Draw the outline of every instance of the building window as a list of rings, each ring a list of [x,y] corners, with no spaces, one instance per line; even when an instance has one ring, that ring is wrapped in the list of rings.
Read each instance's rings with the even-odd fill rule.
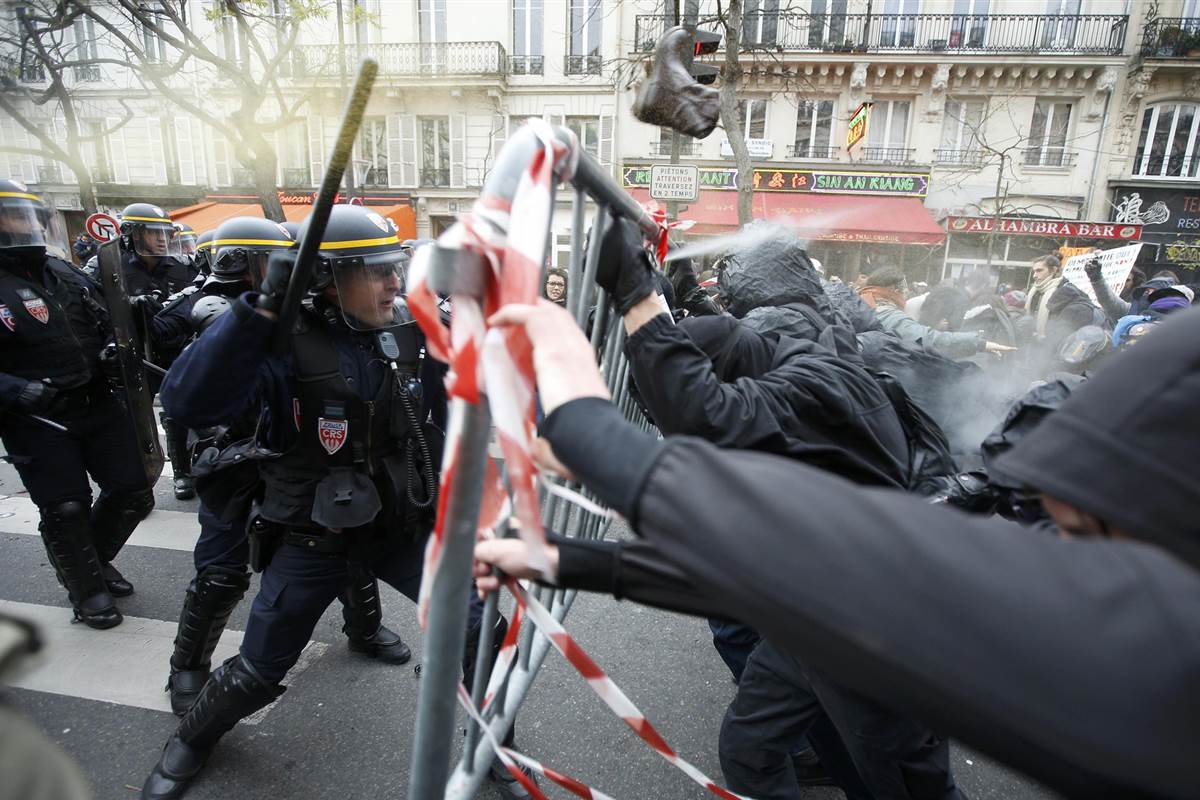
[[[543,0],[513,0],[513,45],[512,70],[513,74],[543,74]]]
[[[846,28],[847,0],[812,0],[809,18],[809,47],[820,48],[841,44],[846,41]]]
[[[419,0],[418,10],[420,33],[420,41],[424,43],[447,42],[447,12],[446,8],[447,0]]]
[[[943,123],[939,147],[935,155],[935,162],[943,164],[970,165],[978,164],[982,158],[980,135],[983,123],[985,105],[983,100],[963,100],[947,99],[945,103]]]
[[[449,117],[419,117],[421,136],[421,168],[420,185],[425,186],[450,186],[450,132]]]
[[[357,144],[358,156],[356,165],[359,170],[358,179],[362,187],[386,187],[388,183],[388,169],[386,121],[384,117],[368,117],[363,120]]]
[[[790,155],[797,158],[822,159],[835,157],[835,148],[833,144],[833,132],[834,100],[805,100],[798,103],[797,120],[794,144]]]
[[[94,20],[88,16],[81,16],[76,19],[72,27],[75,45],[74,49],[70,56],[70,60],[85,62],[98,60],[98,48],[97,39],[94,27]],[[74,76],[77,81],[97,81],[101,79],[99,64],[88,64],[84,63],[74,67]]]
[[[916,16],[919,10],[920,0],[885,0],[881,22],[879,46],[885,48],[912,48],[915,42]]]
[[[739,119],[741,120],[743,136],[747,139],[764,139],[766,130],[767,99],[755,99],[753,100],[741,100],[738,104]]]
[[[1041,47],[1045,49],[1067,49],[1073,45],[1081,11],[1082,0],[1047,0],[1046,13],[1051,19],[1046,20],[1042,36]]]
[[[157,15],[152,12],[143,12],[151,24],[141,24],[141,43],[146,63],[165,63],[168,59],[165,41],[159,35],[153,26],[158,26],[160,22]]]
[[[672,140],[673,134],[678,136],[679,144],[679,155],[685,157],[691,157],[699,155],[699,147],[696,139],[683,133],[678,133],[667,127],[660,127],[658,141],[651,144],[652,156],[659,157],[670,157],[672,152]]]
[[[604,13],[602,0],[570,0],[569,13],[570,34],[569,53],[565,67],[566,74],[600,74],[602,65],[601,44]]]
[[[104,120],[86,120],[84,124],[87,132],[88,141],[84,145],[85,157],[93,171],[96,183],[109,183],[113,181],[112,163],[109,151],[108,138],[104,135],[105,127]]]
[[[26,20],[32,12],[29,6],[19,5],[14,8],[15,19],[20,32],[18,36],[22,44],[20,56],[19,71],[19,81],[30,83],[40,83],[46,79],[44,66],[38,59],[35,46],[29,43],[24,29]]]
[[[1032,166],[1051,166],[1056,167],[1069,166],[1071,157],[1065,151],[1072,106],[1070,102],[1057,102],[1053,99],[1039,98],[1036,102],[1030,129],[1029,146],[1025,152],[1025,164]]]
[[[1200,178],[1200,105],[1179,103],[1149,106],[1144,113],[1139,142],[1133,165],[1133,175],[1143,177]]]
[[[948,43],[951,48],[982,48],[985,42],[990,0],[955,0],[953,17],[951,23],[950,39]]]
[[[871,110],[868,123],[867,145],[862,152],[862,157],[867,160],[890,162],[904,162],[910,159],[911,154],[907,144],[907,138],[911,108],[911,101],[890,100],[886,101],[875,101]]]
[[[280,134],[280,145],[279,160],[283,187],[306,187],[311,185],[309,144],[307,126],[303,120],[287,126]],[[368,124],[377,123],[382,128],[386,128],[383,118],[365,119],[360,134],[360,149],[365,151],[361,135],[366,132]],[[383,146],[382,183],[376,185],[386,185],[387,179],[386,146]],[[379,163],[377,159],[371,168],[379,169]],[[378,148],[377,140],[373,145]],[[376,141],[379,134],[376,130]]]
[[[566,120],[566,127],[572,131],[578,138],[583,149],[599,161],[599,134],[600,122],[599,117],[587,116],[568,116]]]
[[[767,45],[774,44],[777,39],[779,19],[779,0],[745,0],[742,30],[742,45]]]

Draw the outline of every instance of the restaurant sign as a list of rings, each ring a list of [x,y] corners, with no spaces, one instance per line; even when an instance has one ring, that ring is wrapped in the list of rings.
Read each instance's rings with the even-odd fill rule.
[[[987,233],[996,232],[1015,235],[1028,235],[1052,237],[1123,240],[1137,240],[1141,238],[1142,226],[1138,224],[1130,224],[1027,218],[1015,218],[971,217],[951,216],[946,219],[947,231],[954,233]]]
[[[807,169],[802,170],[755,168],[752,180],[754,191],[775,192],[925,197],[928,192],[930,176],[926,173],[902,173]],[[699,183],[701,189],[737,190],[737,170],[732,168],[700,168]],[[651,165],[626,166],[623,172],[623,184],[625,188],[648,188],[651,184]]]

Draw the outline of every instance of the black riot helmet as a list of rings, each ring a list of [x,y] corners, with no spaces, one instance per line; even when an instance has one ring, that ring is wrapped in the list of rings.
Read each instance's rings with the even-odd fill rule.
[[[6,251],[29,250],[38,249],[44,255],[47,242],[46,231],[49,214],[47,208],[39,196],[32,193],[22,183],[12,180],[0,180],[0,250]]]
[[[289,221],[285,221],[279,224],[287,231],[294,241],[299,242],[300,240],[299,232],[301,227],[300,223]]]
[[[180,255],[179,242],[176,237],[177,230],[174,223],[162,208],[151,204],[138,202],[128,205],[120,214],[120,228],[123,249],[133,252],[140,256],[151,258],[164,258]]]
[[[201,234],[197,237],[196,248],[196,264],[202,274],[207,275],[211,274],[211,245],[216,236],[216,229],[212,229]]]
[[[209,244],[209,255],[212,273],[211,279],[217,282],[246,282],[257,289],[264,277],[269,252],[290,249],[295,242],[283,226],[270,220],[254,217],[236,217],[227,220],[220,225],[213,240]]]
[[[314,289],[321,292],[332,287],[332,294],[346,321],[353,328],[367,330],[402,324],[397,309],[403,289],[408,256],[397,236],[394,224],[376,212],[362,206],[346,204],[333,207],[319,250],[314,272]],[[308,227],[308,219],[301,226],[299,238],[303,239]]]
[[[198,237],[192,226],[187,223],[177,222],[175,224],[176,232],[175,237],[178,243],[180,253],[185,256],[191,257],[195,257],[198,241]]]

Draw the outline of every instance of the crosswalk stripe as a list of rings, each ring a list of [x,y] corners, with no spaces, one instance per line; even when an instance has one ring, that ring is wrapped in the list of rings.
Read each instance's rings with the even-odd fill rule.
[[[127,544],[131,545],[192,552],[199,537],[200,527],[195,512],[186,512],[154,510],[135,530]],[[0,532],[39,536],[38,526],[39,516],[37,506],[28,497],[0,496]]]
[[[66,608],[0,600],[0,612],[35,623],[46,645],[8,684],[17,688],[100,701],[170,713],[169,695],[164,691],[177,624],[160,620],[127,616],[117,628],[101,631],[71,621],[71,611]],[[329,644],[310,641],[285,681],[289,684],[328,650]],[[220,638],[212,662],[216,664],[237,653],[244,632],[227,629]],[[261,723],[272,705],[241,722],[250,725]]]

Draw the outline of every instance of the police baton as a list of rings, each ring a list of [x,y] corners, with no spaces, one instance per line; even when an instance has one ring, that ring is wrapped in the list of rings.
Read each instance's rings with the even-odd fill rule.
[[[30,413],[11,410],[8,412],[17,417],[29,420],[61,433],[69,433],[68,428],[60,423],[42,416]]]
[[[310,285],[315,263],[331,211],[339,191],[378,71],[378,64],[373,58],[365,58],[361,63],[324,176],[318,193],[292,270],[284,300],[279,311],[272,349],[277,354],[285,353],[290,345],[292,329],[302,301]]]

